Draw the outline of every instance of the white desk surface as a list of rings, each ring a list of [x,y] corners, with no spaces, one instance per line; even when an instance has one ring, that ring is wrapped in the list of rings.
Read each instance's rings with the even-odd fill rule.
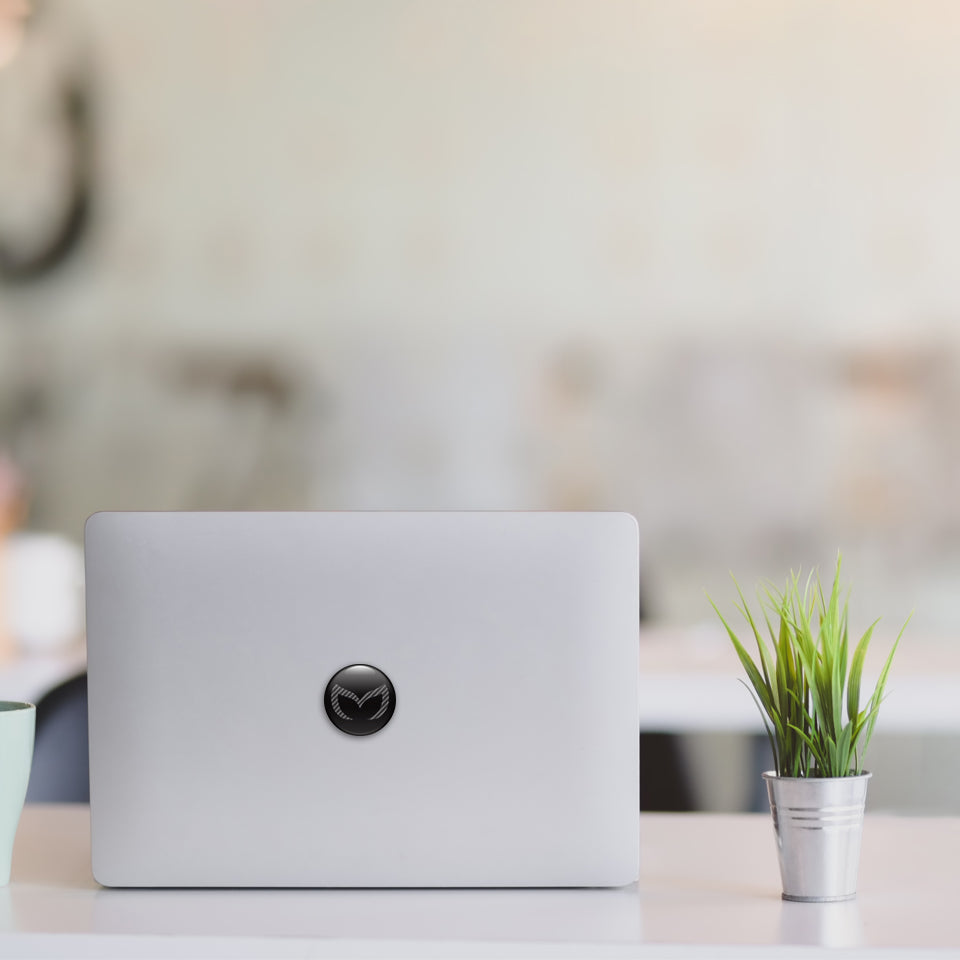
[[[698,628],[645,627],[640,634],[640,728],[648,732],[690,733],[715,731],[764,733],[756,705],[739,679],[746,677],[723,629],[712,625]],[[882,733],[937,734],[960,734],[960,638],[950,640],[904,635],[889,676],[878,728]],[[894,638],[878,635],[873,641],[864,674],[863,689],[869,695]],[[752,641],[741,635],[751,655],[756,653]]]
[[[0,892],[0,957],[312,956],[479,957],[807,957],[831,947],[850,957],[960,956],[960,819],[867,818],[858,900],[840,904],[794,904],[781,901],[772,826],[767,815],[643,814],[640,883],[626,888],[605,890],[110,890],[98,887],[89,871],[89,812],[85,806],[27,806],[17,838],[11,884]]]

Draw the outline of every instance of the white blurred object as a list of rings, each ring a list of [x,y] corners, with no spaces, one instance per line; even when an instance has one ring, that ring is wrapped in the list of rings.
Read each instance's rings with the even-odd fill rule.
[[[12,535],[6,542],[6,614],[7,628],[17,647],[24,653],[41,653],[63,649],[80,639],[83,629],[83,560],[81,548],[70,540],[54,534],[23,534]]]

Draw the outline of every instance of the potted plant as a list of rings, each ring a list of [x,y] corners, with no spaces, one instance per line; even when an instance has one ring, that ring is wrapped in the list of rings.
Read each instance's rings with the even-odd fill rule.
[[[803,581],[792,571],[782,592],[770,585],[757,592],[762,620],[756,619],[734,579],[740,601],[737,605],[759,650],[756,662],[709,596],[710,602],[724,626],[750,682],[773,752],[775,770],[764,773],[777,842],[784,900],[827,901],[851,899],[855,894],[867,783],[871,774],[863,769],[864,756],[873,733],[892,660],[906,625],[901,629],[868,700],[861,695],[862,669],[877,621],[869,626],[854,646],[849,643],[847,594],[841,597],[840,573],[841,559],[839,555],[830,596],[825,596],[818,573]]]

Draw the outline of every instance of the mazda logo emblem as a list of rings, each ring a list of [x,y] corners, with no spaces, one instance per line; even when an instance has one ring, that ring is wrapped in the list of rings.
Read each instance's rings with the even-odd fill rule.
[[[396,695],[392,682],[382,671],[368,664],[354,664],[343,668],[330,678],[324,693],[324,708],[329,719],[341,732],[354,736],[366,736],[379,732],[390,720],[396,707]]]

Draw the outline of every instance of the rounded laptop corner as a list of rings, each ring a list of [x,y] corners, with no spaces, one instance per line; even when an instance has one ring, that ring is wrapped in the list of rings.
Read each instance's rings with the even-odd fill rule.
[[[629,546],[630,550],[639,550],[640,536],[639,522],[634,514],[624,511],[606,511],[594,515],[603,517],[602,528],[608,537],[615,537],[617,542]]]
[[[640,862],[639,851],[636,853],[628,857],[624,857],[623,861],[612,873],[612,877],[606,886],[612,888],[624,888],[639,882],[640,868]]]
[[[100,886],[106,888],[119,888],[123,886],[116,878],[112,876],[110,870],[105,870],[99,862],[95,852],[91,856],[91,873],[95,882]]]
[[[112,511],[98,510],[88,515],[84,523],[84,541],[86,542],[91,536],[95,536],[99,527],[103,525],[112,514]]]

